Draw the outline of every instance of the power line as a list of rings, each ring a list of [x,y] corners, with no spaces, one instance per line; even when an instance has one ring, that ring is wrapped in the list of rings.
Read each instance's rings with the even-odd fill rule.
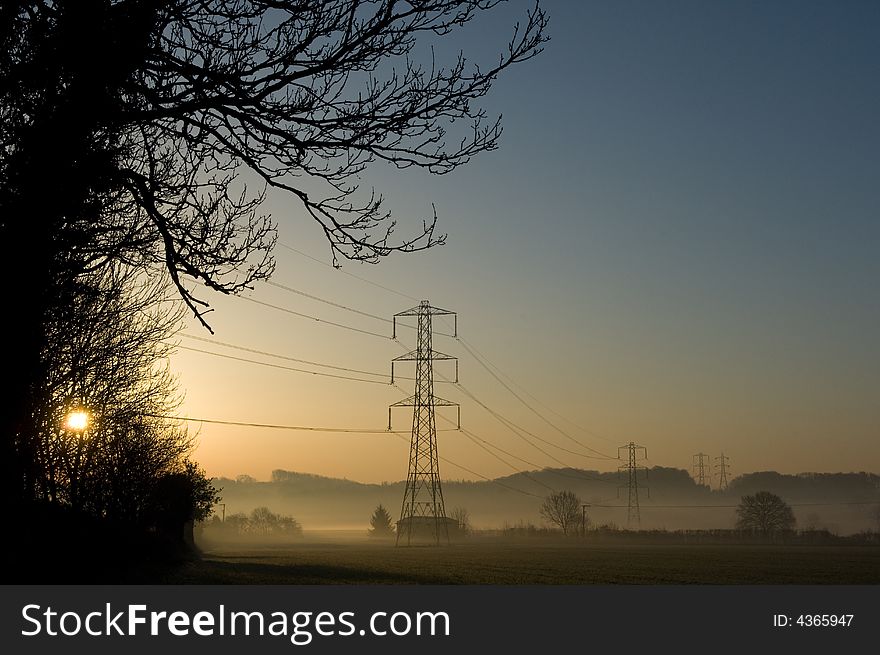
[[[413,395],[395,405],[413,405],[413,418],[407,479],[396,542],[400,545],[401,532],[405,529],[407,533],[406,544],[410,545],[414,523],[418,519],[429,519],[433,517],[435,544],[440,544],[441,524],[448,543],[448,531],[445,521],[445,509],[438,464],[441,460],[484,479],[490,479],[439,455],[436,434],[436,406],[458,405],[433,395],[433,359],[450,357],[432,350],[433,318],[455,313],[431,306],[427,301],[421,301],[417,307],[395,314],[395,319],[399,316],[418,316],[418,340],[416,349],[393,360],[415,361],[416,381]],[[501,486],[530,496],[541,497],[493,480]],[[516,468],[472,438],[475,443],[507,465]],[[391,427],[391,407],[389,407],[389,430]],[[460,413],[457,427],[460,428]],[[538,482],[551,490],[549,486]]]
[[[530,441],[520,433],[526,434],[539,441],[564,452],[581,457],[592,459],[600,459],[615,460],[618,458],[613,458],[604,454],[600,456],[584,454],[561,446],[543,438],[529,431],[510,420],[491,408],[479,399],[459,382],[458,386],[464,394],[470,398],[519,436],[528,442],[535,448],[558,463],[565,467],[569,465]]]
[[[359,315],[392,324],[395,322],[385,317],[367,312],[300,290],[290,286],[267,280],[267,284],[294,294],[302,296],[321,303]],[[456,335],[442,332],[435,332],[434,334],[456,339]],[[412,329],[416,329],[415,326],[401,323],[402,326]]]
[[[244,296],[236,296],[238,298],[296,316],[313,320],[325,324],[380,338],[391,341],[391,337],[375,332],[359,328],[346,324],[338,323],[307,314],[295,311],[288,308],[276,305]]]
[[[512,423],[480,401],[462,386],[458,384],[462,391],[498,420],[514,434],[540,452],[563,466],[567,466],[566,464],[539,446],[535,444],[517,430],[517,429]],[[550,442],[546,442],[545,440],[538,438],[539,440],[544,441],[550,445],[555,445]]]
[[[156,414],[143,414],[147,417],[180,421],[245,427],[300,431],[365,434],[393,434],[406,442],[403,436],[409,432],[383,429],[340,428],[311,426],[301,426],[281,424],[272,424],[236,421]],[[482,479],[519,493],[537,498],[541,496],[507,485],[495,479],[487,477],[444,457],[439,457],[445,462],[463,470]],[[651,505],[642,505],[642,509],[721,509],[738,508],[739,505]],[[853,506],[874,505],[877,501],[843,501],[841,502],[789,503],[791,507],[835,506]],[[613,508],[626,508],[628,505],[614,505],[591,503],[592,507]],[[455,429],[437,429],[446,432],[459,431]]]
[[[202,418],[183,416],[177,416],[153,414],[143,414],[150,417],[171,420],[244,427],[261,428],[296,431],[328,432],[345,433],[372,434],[385,434],[390,431],[384,429],[335,428],[329,427],[307,426],[303,426],[280,424],[272,424],[213,419]],[[403,434],[402,432],[396,431],[391,431],[395,434]]]
[[[482,438],[465,428],[459,430],[466,435],[474,438],[503,453],[535,468],[536,472],[540,472],[561,477],[565,477],[571,479],[594,481],[604,483],[612,484],[612,481],[606,480],[580,472],[574,467],[566,466],[566,469],[575,473],[569,473],[537,464],[505,450],[498,446]],[[539,480],[531,476],[531,472],[522,470],[515,467],[499,457],[495,456],[519,473],[546,487],[552,491],[556,490],[546,485]]]
[[[297,431],[328,432],[366,434],[393,434],[408,443],[403,435],[408,433],[403,431],[390,431],[383,429],[337,428],[327,427],[256,423],[191,417],[154,414],[143,414],[148,417],[172,420],[212,424]],[[487,477],[444,457],[439,458],[445,462],[463,470],[482,479],[519,493],[537,498],[541,496],[507,485],[495,479]],[[688,508],[711,509],[726,509],[739,507],[739,505],[643,505],[641,509],[677,509]],[[845,501],[843,502],[796,503],[788,503],[792,507],[867,505],[874,505],[877,501]],[[612,505],[591,503],[592,507],[613,508],[625,508],[627,505]],[[458,431],[454,429],[440,429],[437,431]]]
[[[584,473],[567,474],[561,471],[549,468],[538,464],[514,454],[479,436],[467,429],[459,427],[458,430],[473,440],[477,440],[490,447],[533,467],[537,470],[543,471],[551,474],[574,479],[595,481],[605,483],[613,483],[610,481],[601,479]],[[556,490],[546,485],[540,481],[531,477],[530,472],[517,468],[493,452],[487,451],[491,455],[511,468],[539,484],[546,487],[552,491]],[[577,472],[577,469],[568,465],[560,460],[556,459],[557,462],[567,469]],[[451,420],[439,414],[441,419],[453,424]],[[405,391],[396,384],[394,386],[403,392]],[[537,448],[543,453],[547,454],[543,449]],[[534,444],[526,440],[533,448]]]
[[[301,359],[268,351],[259,350],[222,341],[180,332],[179,336],[242,351],[310,365],[374,376],[384,378],[381,382],[385,384],[390,384],[390,377],[386,374]],[[235,358],[228,355],[177,345],[177,348],[194,351],[221,357],[234,359],[267,366],[276,367],[278,366],[245,358]],[[332,376],[326,373],[307,371],[301,371],[313,374],[352,380],[371,382],[380,382],[345,376]],[[298,372],[302,370],[291,367],[280,367]],[[396,376],[401,379],[410,380],[415,378],[403,376]],[[440,380],[439,383],[454,384],[450,381]]]
[[[533,467],[537,470],[543,470],[546,468],[512,453],[480,437],[468,429],[462,428],[460,430],[464,435],[469,437],[473,440],[481,442],[505,454]],[[515,467],[499,457],[498,459],[502,461],[519,473],[527,475],[529,473]],[[554,491],[556,489],[550,489]]]
[[[556,489],[534,477],[528,472],[520,469],[503,458],[489,448],[488,443],[484,440],[480,439],[468,431],[462,430],[462,434],[490,455],[503,463],[517,473],[521,475],[552,492],[556,492]],[[499,448],[497,449],[506,452]]]
[[[478,440],[499,451],[524,463],[534,467],[538,471],[569,478],[574,479],[595,481],[605,483],[611,483],[611,481],[606,480],[585,474],[581,475],[577,473],[573,474],[567,474],[561,471],[537,464],[505,450],[498,446],[482,438],[465,428],[459,430],[466,435]],[[518,472],[529,477],[529,472],[518,469],[508,464]],[[575,467],[568,466],[563,463],[566,468],[573,471],[578,471]],[[534,480],[540,484],[544,484],[539,481]]]
[[[507,461],[496,453],[489,449],[489,447],[493,448],[509,456],[536,467],[540,467],[509,452],[493,444],[464,428],[460,428],[460,432],[481,448],[486,452],[506,465],[518,473],[523,475],[537,484],[544,487],[552,492],[557,490],[536,478],[532,477],[530,473],[522,470]],[[445,417],[441,417],[448,421]]]
[[[246,427],[276,429],[294,431],[331,432],[340,433],[375,434],[393,434],[406,442],[403,435],[408,432],[398,431],[346,428],[336,428],[309,426],[300,426],[277,424],[270,424],[187,417],[152,414],[145,414],[145,416],[170,420]],[[440,459],[447,463],[489,482],[522,494],[537,498],[542,497],[506,484],[478,473],[441,455]],[[458,431],[450,429],[445,430],[441,429],[437,431]]]
[[[540,499],[544,498],[538,495],[503,483],[496,479],[493,479],[476,472],[443,456],[439,456],[439,459],[448,464],[454,466],[486,481],[497,485],[509,490],[525,495]],[[394,432],[399,438],[408,443],[407,441],[400,432]]]
[[[284,243],[280,242],[278,244],[286,249],[302,256],[320,264],[328,267],[348,276],[396,295],[418,302],[418,298],[404,293],[344,270],[341,267],[330,264]]]
[[[487,477],[449,459],[440,455],[440,459],[446,463],[454,466],[493,484],[495,484],[509,490],[525,495],[540,499],[544,498],[539,495],[517,488],[501,482],[501,481]]]
[[[562,466],[567,466],[567,464],[555,456],[533,442],[525,436],[526,433],[541,442],[569,453],[584,457],[593,457],[585,455],[564,448],[525,430],[500,414],[481,401],[459,383],[460,390],[494,417],[512,432],[521,439],[543,454]]]
[[[387,374],[322,363],[255,349],[237,345],[214,339],[183,333],[178,336],[186,338],[247,352],[305,364],[338,370],[388,378]]]
[[[364,334],[385,339],[395,340],[395,337],[360,328],[347,324],[336,322],[294,310],[287,307],[277,305],[245,296],[234,296],[234,297],[300,317],[310,319],[322,323]],[[354,313],[384,320],[380,317],[358,310],[324,299],[275,283],[269,283],[274,285],[294,292],[302,294],[333,306],[347,310]],[[454,335],[440,332],[434,334],[454,338]],[[406,325],[404,326],[414,329],[414,326]]]
[[[582,447],[607,459],[616,459],[583,443],[552,422],[524,399],[506,383],[493,369],[497,369],[498,373],[503,373],[499,368],[490,362],[463,338],[450,334],[435,331],[435,334],[458,339],[467,352],[482,366],[509,392],[536,415],[568,439]],[[393,323],[389,319],[328,300],[292,287],[278,283],[267,281],[267,284],[316,301],[360,315],[389,323]],[[338,324],[305,314],[252,299],[247,297],[248,300],[297,315],[332,324],[341,327],[367,333],[376,336],[383,336],[373,332],[363,330],[342,324]],[[317,259],[286,245],[284,247],[323,264]],[[586,457],[586,455],[562,448],[550,442],[545,442],[570,453]],[[592,434],[598,438],[608,440],[584,428],[578,428]],[[540,403],[540,401],[524,390],[527,394]],[[379,285],[386,290],[397,293],[390,289]],[[406,294],[398,294],[408,298]],[[403,323],[407,327],[415,327]],[[532,434],[536,438],[541,439]]]
[[[489,407],[460,383],[456,384],[465,394],[491,414],[515,434],[541,452],[566,468],[573,468],[564,462],[528,440],[522,433],[526,434],[550,446],[571,454],[584,458],[613,460],[617,459],[590,447],[572,437],[556,426],[525,401],[493,372],[487,363],[482,361],[473,348],[468,346],[461,337],[455,337],[469,353],[476,360],[503,386],[519,400],[551,426],[577,444],[598,455],[589,455],[568,449],[540,437],[511,421]],[[444,381],[448,381],[443,375],[437,374]],[[597,478],[591,478],[597,481],[608,482]],[[519,457],[513,456],[522,461]]]
[[[390,324],[392,320],[340,304],[305,292],[282,284],[267,280],[265,283],[269,285],[328,305],[354,313]]]
[[[518,473],[520,473],[536,483],[552,491],[556,490],[540,481],[530,476],[529,473],[518,468],[497,454],[485,447],[490,446],[513,458],[539,469],[544,468],[536,464],[524,459],[495,445],[464,428],[458,426],[457,430],[463,434],[477,445],[488,453],[493,457]],[[442,415],[438,415],[443,420],[450,424],[455,425],[451,420]],[[402,388],[395,384],[394,386],[402,392],[406,393]]]
[[[458,339],[464,348],[490,375],[519,401],[549,425],[561,434],[573,442],[590,451],[606,457],[610,457],[599,451],[583,443],[579,440],[573,437],[564,430],[551,421],[523,398],[497,374],[488,363],[483,361],[481,357],[477,355],[476,350],[470,346],[465,340],[460,337]]]
[[[471,344],[461,337],[440,332],[435,334],[458,339],[473,358],[485,368],[494,378],[522,403],[549,425],[575,443],[586,449],[610,459],[615,459],[577,440],[548,419],[527,402],[499,377],[495,370],[516,385],[516,382],[490,361]],[[417,298],[343,270],[338,267],[325,262],[284,243],[280,243],[281,246],[297,254],[391,293],[416,301]],[[387,318],[352,308],[288,286],[273,282],[267,281],[272,286],[342,309],[361,315],[385,322],[392,322]],[[543,403],[520,385],[517,385],[522,391],[536,402],[561,418],[567,421],[579,429],[605,441],[613,441],[574,423]]]
[[[366,383],[388,385],[386,381],[354,377],[303,369],[260,361],[201,349],[187,346],[176,346],[180,349],[209,355],[226,359],[242,362],[283,370],[337,379],[341,379]]]
[[[545,443],[570,453],[584,457],[592,457],[594,456],[585,455],[568,450],[541,438],[517,426],[484,404],[473,396],[469,395],[473,400],[479,404],[510,430],[514,434],[540,452],[551,459],[558,464],[565,468],[572,468],[568,464],[539,446],[526,437],[522,432],[524,432]],[[609,482],[598,478],[590,478],[584,475],[581,479],[592,479],[602,482]]]
[[[467,351],[503,386],[522,403],[551,426],[573,442],[605,459],[611,460],[616,459],[579,441],[557,426],[527,402],[499,377],[488,363],[476,353],[476,348],[465,343],[463,339],[459,339]],[[582,457],[593,458],[592,456],[567,449],[544,439],[528,431],[502,416],[477,399],[470,391],[459,385],[463,392],[489,412],[521,438],[525,440],[538,450],[566,468],[570,468],[566,463],[552,455],[524,437],[520,432],[528,434],[534,438],[562,451]],[[385,322],[391,322],[387,319],[370,313],[355,309],[285,285],[269,281],[268,284],[289,292],[364,316]],[[252,302],[294,315],[358,332],[382,338],[388,338],[383,335],[344,324],[337,323],[251,298],[243,298]],[[286,248],[320,263],[325,263],[284,244],[280,244]],[[333,367],[369,375],[377,375],[376,373],[338,367]],[[414,298],[405,294],[400,294],[392,289],[379,285],[375,285],[386,290],[405,297]],[[582,479],[592,479],[603,482],[607,482],[596,478],[588,478],[584,476],[566,476]],[[251,360],[241,360],[281,368],[277,366]],[[262,351],[252,351],[271,356],[276,356],[275,354]],[[327,374],[322,374],[331,377],[339,377],[345,379],[355,379],[345,376],[331,376]],[[224,356],[217,353],[211,353],[207,351],[199,351],[209,354]],[[368,280],[361,278],[363,282],[375,284]],[[300,371],[320,375],[320,373],[307,371]],[[223,344],[232,347],[238,347],[230,344]],[[282,356],[278,356],[287,359],[295,359]],[[361,379],[356,379],[358,381],[368,381]],[[455,337],[447,334],[443,336]],[[251,350],[239,347],[243,350]],[[231,359],[239,359],[227,356]],[[349,273],[353,277],[358,277]]]
[[[531,393],[509,375],[502,370],[472,344],[459,335],[457,338],[466,349],[470,348],[469,352],[479,363],[485,367],[488,366],[495,370],[499,375],[507,379],[512,384],[520,389],[524,394],[543,407],[548,411],[578,429],[608,443],[617,443],[614,440],[604,436],[591,429],[581,426],[555,410]],[[540,417],[546,421],[546,417]],[[555,429],[560,429],[554,425]],[[534,412],[534,409],[530,407]],[[491,369],[489,372],[492,373]],[[498,377],[493,375],[493,377]]]
[[[462,386],[463,392],[493,415],[521,438],[525,440],[538,450],[564,467],[571,468],[564,462],[526,439],[519,431],[523,432],[549,445],[574,455],[590,458],[593,456],[575,452],[543,439],[506,419],[483,403],[468,390]],[[377,380],[369,380],[347,376],[343,376],[283,366],[204,350],[181,346],[181,348],[224,358],[280,369],[339,379],[344,379],[363,382],[385,383]],[[251,298],[243,297],[246,300],[294,315],[343,328],[383,338],[388,338],[383,335],[370,331],[343,324],[337,323],[268,303]],[[201,337],[190,337],[212,343],[264,355],[321,366],[322,364],[276,354],[226,343]],[[386,319],[327,300],[277,283],[272,283],[274,286],[359,314],[385,321]],[[380,375],[373,372],[363,371],[330,365],[326,365],[326,367],[369,375]],[[598,453],[607,459],[614,459],[581,443],[575,439],[568,437],[589,450]],[[568,475],[567,477],[575,477],[579,479],[591,479],[602,482],[608,482],[597,478],[579,475],[575,476]],[[476,354],[469,349],[470,354],[482,364],[497,379],[496,375],[480,360]],[[521,398],[499,379],[501,384],[528,406]],[[528,407],[540,415],[533,407]],[[441,380],[447,382],[451,381]]]
[[[589,434],[596,438],[609,443],[618,443],[615,440],[598,433],[594,430],[585,427],[573,421],[554,409],[531,393],[509,375],[504,372],[495,364],[486,358],[472,343],[468,343],[469,346],[482,356],[485,361],[501,375],[517,387],[527,396],[548,411],[577,429],[581,431]]]

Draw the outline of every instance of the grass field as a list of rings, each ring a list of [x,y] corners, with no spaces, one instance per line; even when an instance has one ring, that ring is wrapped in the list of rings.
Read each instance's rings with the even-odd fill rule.
[[[880,584],[880,548],[873,546],[659,546],[633,545],[595,546],[568,544],[473,542],[438,548],[421,547],[395,548],[391,545],[359,542],[341,543],[311,541],[291,546],[229,550],[217,548],[204,551],[203,559],[183,564],[164,582],[216,584]]]

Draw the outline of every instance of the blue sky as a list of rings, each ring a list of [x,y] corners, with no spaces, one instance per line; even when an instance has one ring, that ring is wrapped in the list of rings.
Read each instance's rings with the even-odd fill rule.
[[[590,431],[577,437],[610,453],[630,439],[648,446],[652,464],[688,467],[695,452],[730,455],[733,471],[880,470],[880,297],[880,191],[880,4],[868,2],[548,2],[551,41],[541,56],[508,72],[483,104],[490,114],[503,113],[505,130],[500,149],[445,177],[375,166],[364,180],[384,193],[405,230],[436,206],[448,244],[431,252],[393,257],[376,266],[348,264],[343,269],[460,313],[461,334],[530,393]],[[173,363],[187,392],[185,411],[194,416],[312,425],[382,426],[386,406],[402,395],[394,389],[369,390],[181,351]],[[198,456],[213,474],[249,473],[263,478],[275,467],[374,481],[404,478],[407,448],[391,438],[282,434],[203,426]],[[212,317],[219,339],[279,353],[383,371],[396,352],[392,345],[315,325],[237,300],[219,298]],[[376,314],[389,315],[413,304],[279,248],[276,281]],[[495,409],[563,446],[566,440],[521,405],[451,342],[441,348],[462,355],[462,380]],[[449,43],[478,60],[492,60],[524,2],[515,2]],[[289,199],[272,195],[268,206],[280,224],[280,240],[328,260],[320,232]],[[555,465],[450,388],[437,391],[463,401],[463,421],[486,439],[542,465]],[[451,432],[440,443],[441,453],[491,477],[512,471]],[[263,286],[253,296],[365,328],[384,330],[383,325]],[[570,465],[612,470],[617,463],[571,458],[556,453]],[[443,477],[474,477],[450,468]]]

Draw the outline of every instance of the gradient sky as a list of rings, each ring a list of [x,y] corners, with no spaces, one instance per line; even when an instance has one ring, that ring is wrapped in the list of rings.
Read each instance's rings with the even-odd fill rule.
[[[404,231],[417,228],[434,203],[449,244],[425,253],[395,256],[375,266],[346,263],[343,270],[459,313],[459,333],[525,390],[589,432],[544,413],[581,442],[616,457],[617,446],[631,440],[647,446],[650,464],[690,468],[694,452],[730,455],[732,474],[773,469],[784,472],[880,470],[880,201],[880,4],[872,2],[585,2],[546,0],[552,39],[542,56],[508,72],[484,103],[488,112],[505,115],[501,148],[444,177],[377,166],[366,179],[385,194]],[[187,396],[182,413],[194,417],[313,426],[384,429],[389,405],[404,396],[395,388],[275,370],[183,350],[172,360]],[[290,432],[203,424],[196,456],[211,475],[266,477],[277,468],[376,482],[405,478],[409,446],[392,435]],[[217,340],[301,358],[384,373],[401,348],[391,341],[323,325],[237,299],[210,297]],[[416,304],[279,247],[274,281],[377,315],[389,316]],[[482,401],[550,442],[583,451],[516,401],[453,340],[437,336],[435,348],[461,357],[461,381]],[[513,435],[452,385],[437,384],[436,394],[462,402],[462,424],[492,443],[543,467],[560,464]],[[290,199],[275,195],[267,205],[280,225],[279,240],[329,262],[321,232]],[[391,333],[385,324],[260,284],[252,297],[371,331]],[[452,44],[482,62],[494,57],[523,3],[517,2]],[[488,477],[514,472],[456,432],[439,433],[440,454]],[[614,471],[618,462],[581,457],[540,444],[570,466]],[[442,477],[471,479],[475,476],[444,462]],[[244,353],[182,339],[181,344],[247,357]],[[395,429],[410,426],[408,410],[395,410]],[[186,332],[209,336],[191,322]],[[401,340],[412,346],[412,330]]]

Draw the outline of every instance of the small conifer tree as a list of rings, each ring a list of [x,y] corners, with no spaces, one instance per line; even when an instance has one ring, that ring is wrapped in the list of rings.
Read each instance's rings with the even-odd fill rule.
[[[370,520],[371,529],[369,532],[370,537],[387,538],[393,536],[394,530],[390,515],[383,505],[379,504],[375,510]]]

